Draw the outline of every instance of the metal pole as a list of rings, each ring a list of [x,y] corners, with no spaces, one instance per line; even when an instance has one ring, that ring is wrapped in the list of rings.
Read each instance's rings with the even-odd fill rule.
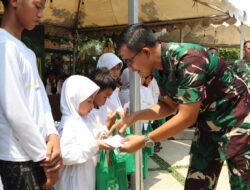
[[[138,74],[134,72],[130,71],[130,111],[133,112],[138,111],[140,108],[140,79]],[[136,168],[135,175],[132,176],[132,181],[131,185],[133,190],[143,190],[142,175],[142,165],[141,161],[142,155],[140,150],[135,153],[135,161],[136,165],[135,166]],[[128,17],[129,24],[133,24],[138,23],[138,0],[128,0]],[[134,130],[134,134],[140,135],[141,131],[140,122],[136,122],[132,127]]]
[[[73,74],[74,76],[76,69],[76,53],[78,44],[77,41],[77,33],[76,30],[74,36],[73,51],[73,64],[71,68],[71,74]]]
[[[81,6],[83,5],[82,2],[82,0],[79,0],[78,3],[77,10],[75,18],[74,29],[74,37],[73,52],[73,67],[71,73],[71,74],[75,74],[76,69],[77,55],[78,39],[78,25],[80,13]]]
[[[180,28],[180,43],[183,43],[184,41],[184,37],[183,30],[184,29]]]
[[[244,44],[244,25],[245,24],[241,23],[240,28],[240,59],[243,59],[243,50],[244,46],[243,48]]]

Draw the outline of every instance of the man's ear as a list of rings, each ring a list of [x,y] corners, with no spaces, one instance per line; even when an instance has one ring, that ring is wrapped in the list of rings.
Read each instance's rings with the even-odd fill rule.
[[[151,49],[147,47],[143,47],[145,48],[142,48],[143,53],[145,53],[148,57],[151,53]]]
[[[18,4],[18,2],[21,0],[9,0],[9,5],[16,8]]]

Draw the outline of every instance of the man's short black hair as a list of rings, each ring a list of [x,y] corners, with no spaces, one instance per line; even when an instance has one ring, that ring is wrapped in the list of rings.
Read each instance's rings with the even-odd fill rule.
[[[118,51],[120,50],[121,46],[125,44],[128,48],[134,52],[137,52],[141,50],[141,48],[146,47],[153,47],[157,44],[157,40],[153,32],[149,27],[144,24],[135,24],[129,26],[122,31],[117,40],[116,45]]]
[[[250,44],[250,40],[248,40],[244,42],[244,48],[249,42]]]
[[[9,2],[9,0],[1,0],[5,8],[8,6]]]
[[[114,91],[115,90],[117,85],[117,81],[112,77],[110,70],[104,67],[100,67],[102,68],[97,68],[90,72],[87,77],[97,84],[100,88],[100,91],[110,88]]]

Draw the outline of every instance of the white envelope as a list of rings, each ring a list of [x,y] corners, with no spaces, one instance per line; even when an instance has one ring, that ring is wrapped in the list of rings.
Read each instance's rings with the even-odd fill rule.
[[[110,137],[106,139],[102,139],[102,143],[103,141],[104,143],[109,145],[115,148],[121,147],[123,144],[122,145],[121,141],[123,138],[123,137],[119,135],[115,135],[115,136]]]

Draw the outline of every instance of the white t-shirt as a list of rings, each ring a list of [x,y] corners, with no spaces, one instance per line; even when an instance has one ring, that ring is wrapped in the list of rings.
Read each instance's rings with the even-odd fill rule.
[[[151,88],[141,85],[140,86],[141,103],[141,107],[142,111],[144,109],[146,109],[154,105],[155,104],[153,98],[153,96]],[[143,120],[142,122],[144,126],[146,126],[148,122],[149,121]]]
[[[3,29],[0,29],[0,100],[0,159],[8,161],[27,161],[32,160],[36,162],[45,159],[46,155],[46,140],[49,134],[57,134],[54,124],[49,103],[44,86],[39,76],[36,64],[36,57],[33,51],[31,50],[19,40]]]
[[[119,98],[119,88],[116,88],[113,92],[109,98],[107,98],[105,105],[106,106],[112,111],[123,112],[123,108],[121,102]]]
[[[154,102],[154,104],[158,103],[158,101],[160,93],[159,87],[155,78],[153,78],[149,84],[148,86],[152,91],[153,98]]]

